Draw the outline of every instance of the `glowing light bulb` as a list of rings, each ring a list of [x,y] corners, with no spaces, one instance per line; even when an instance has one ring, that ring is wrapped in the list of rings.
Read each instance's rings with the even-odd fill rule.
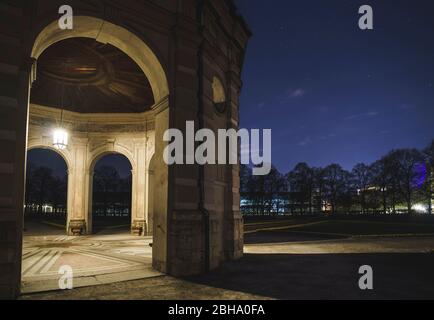
[[[66,130],[62,128],[58,128],[53,131],[53,145],[56,149],[61,150],[63,150],[67,148],[68,144],[68,134]]]

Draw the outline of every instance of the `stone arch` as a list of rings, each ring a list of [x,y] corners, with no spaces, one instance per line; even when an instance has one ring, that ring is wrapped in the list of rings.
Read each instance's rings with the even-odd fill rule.
[[[37,60],[44,50],[56,42],[70,38],[81,37],[92,38],[99,42],[111,44],[121,50],[137,63],[149,80],[153,93],[156,104],[165,99],[169,94],[169,87],[167,77],[160,61],[149,46],[136,35],[123,27],[116,25],[102,19],[88,16],[74,16],[74,30],[61,30],[58,26],[58,20],[54,21],[43,29],[39,34],[35,40],[31,54],[32,58]]]
[[[66,164],[68,172],[72,167],[72,163],[71,156],[68,150],[59,150],[52,146],[47,144],[41,143],[37,143],[29,141],[27,148],[27,152],[36,149],[44,149],[52,151],[56,153],[62,157]]]
[[[66,221],[68,221],[68,218],[71,213],[72,202],[71,201],[71,180],[69,174],[73,168],[71,156],[68,150],[59,150],[52,146],[48,144],[41,142],[34,142],[29,141],[27,148],[27,152],[38,149],[48,150],[55,153],[61,157],[64,161],[66,166],[67,174],[67,185],[66,208],[66,215],[67,213]],[[67,226],[65,226],[65,234],[67,231]],[[26,178],[27,180],[27,175]]]
[[[85,217],[86,221],[86,228],[88,234],[92,233],[93,227],[93,218],[92,214],[93,206],[93,180],[94,170],[96,163],[104,157],[108,155],[114,154],[118,154],[124,156],[129,162],[131,166],[133,173],[135,169],[135,163],[133,158],[129,151],[125,148],[115,145],[113,148],[106,146],[101,147],[92,152],[89,158],[88,163],[88,171],[86,179],[87,191],[87,196],[86,211],[87,213]],[[134,210],[135,196],[134,188],[135,188],[134,180],[133,178],[132,187],[131,212]],[[131,213],[131,219],[134,217]]]
[[[135,162],[134,157],[128,149],[118,144],[106,144],[104,145],[99,147],[91,152],[89,158],[88,163],[89,163],[88,167],[89,171],[93,171],[95,164],[102,158],[107,155],[112,154],[119,154],[127,158],[131,164],[132,170],[135,170],[136,166]]]
[[[110,44],[124,52],[138,65],[148,79],[153,93],[155,104],[152,108],[155,119],[156,133],[156,140],[162,141],[155,146],[155,154],[162,155],[165,144],[162,140],[164,130],[168,129],[170,116],[169,107],[169,81],[158,51],[151,48],[143,38],[142,34],[135,34],[124,27],[112,23],[100,18],[84,15],[74,15],[74,30],[62,30],[58,28],[58,21],[53,19],[46,19],[43,25],[38,26],[38,31],[27,37],[25,43],[26,50],[34,62],[29,76],[32,81],[36,75],[37,59],[50,45],[63,40],[76,37],[90,38],[100,42]],[[76,172],[74,177],[83,191],[74,196],[74,203],[72,207],[76,208],[68,227],[71,234],[82,234],[82,232],[91,230],[91,222],[82,220],[82,212],[88,220],[92,200],[89,196],[92,184],[91,166],[101,153],[119,152],[128,158],[133,168],[133,175],[138,166],[132,151],[124,152],[120,149],[110,149],[107,145],[91,151],[89,156],[87,147],[83,144],[76,152],[81,156],[76,158],[82,160],[84,154],[88,153],[85,163],[79,163],[80,169],[84,165],[86,169],[82,172]],[[159,195],[154,210],[154,217],[158,217],[159,232],[154,236],[153,251],[153,265],[157,269],[166,273],[168,239],[166,233],[168,221],[167,215],[168,209],[169,194],[168,173],[169,169],[163,160],[162,156],[158,156],[155,178],[158,182],[158,191],[154,192]]]

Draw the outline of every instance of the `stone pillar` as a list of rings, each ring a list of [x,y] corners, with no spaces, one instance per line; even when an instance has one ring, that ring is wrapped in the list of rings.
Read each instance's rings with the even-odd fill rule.
[[[67,213],[66,230],[66,234],[68,234],[69,226],[68,221],[69,223],[70,219],[72,212],[72,199],[74,191],[72,187],[72,173],[73,171],[69,164],[68,163],[67,174]]]
[[[29,80],[32,61],[24,55],[21,40],[21,33],[28,31],[29,22],[26,18],[26,11],[22,2],[7,2],[1,1],[0,7],[0,151],[0,272],[0,299],[9,299],[16,298],[20,293],[23,218],[27,129],[27,122],[29,91]]]
[[[87,206],[88,198],[89,171],[87,167],[87,162],[88,142],[87,138],[81,138],[71,137],[72,143],[73,162],[70,176],[71,182],[69,185],[71,188],[71,211],[68,216],[67,229],[69,235],[77,236],[87,233],[86,223],[88,210]]]
[[[146,207],[146,170],[147,172],[146,163],[146,142],[139,141],[135,143],[135,168],[133,169],[132,190],[132,210],[131,215],[132,221],[131,230],[132,234],[138,236],[142,236],[146,235],[147,231],[147,223],[145,215]]]
[[[146,173],[146,195],[145,193],[146,201],[145,199],[146,209],[145,213],[147,224],[147,234],[148,236],[152,236],[153,232],[153,225],[154,191],[154,173],[153,169],[149,168],[148,169]]]
[[[167,211],[168,240],[167,255],[168,273],[175,276],[181,276],[201,273],[206,270],[208,262],[206,261],[209,248],[206,247],[206,233],[207,228],[206,221],[208,212],[200,209],[200,170],[198,164],[185,164],[183,165],[173,165],[169,167],[169,207]],[[175,80],[172,90],[173,97],[170,108],[170,127],[182,130],[184,138],[189,140],[193,138],[186,135],[186,121],[194,121],[196,131],[199,126],[198,116],[199,108],[199,101],[198,97],[199,87],[198,70],[199,72],[198,55],[200,44],[200,37],[197,24],[186,17],[179,17],[178,26],[174,28],[174,45],[176,49],[175,62],[176,67],[173,71]],[[195,6],[193,2],[185,3],[185,11],[189,5]],[[158,199],[154,199],[154,207],[158,205]],[[156,141],[156,147],[160,144],[157,134]],[[191,8],[193,13],[196,8]],[[157,169],[154,174],[158,175]]]
[[[227,168],[226,177],[229,187],[226,194],[225,223],[225,258],[230,260],[242,257],[244,244],[244,228],[243,217],[240,210],[240,169],[239,165],[228,165]],[[240,79],[240,70],[238,65],[232,61],[229,60],[230,72],[226,73],[227,83],[227,100],[228,115],[227,128],[231,128],[237,130],[239,129],[239,111],[238,107],[239,103],[239,95],[242,85]]]
[[[163,134],[169,127],[169,101],[167,99],[154,110],[155,114],[155,155],[153,160],[154,164],[155,179],[154,182],[154,222],[152,226],[153,230],[153,244],[152,249],[153,267],[158,270],[164,273],[168,273],[168,228],[169,200],[168,193],[169,185],[168,181],[169,177],[169,168],[165,163],[163,157],[163,152],[166,145],[163,141]]]
[[[85,210],[86,234],[91,234],[93,229],[93,214],[92,216],[93,210],[93,188],[94,172],[94,168],[91,167],[90,166],[86,172],[86,191],[85,193],[86,197]],[[88,163],[88,166],[92,165]]]

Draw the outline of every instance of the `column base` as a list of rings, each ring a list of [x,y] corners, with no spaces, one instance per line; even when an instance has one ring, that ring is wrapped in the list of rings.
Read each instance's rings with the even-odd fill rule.
[[[178,277],[200,274],[206,271],[205,268],[206,265],[204,261],[205,257],[204,222],[203,217],[203,213],[198,210],[177,210],[172,213],[171,220],[169,220],[170,226],[170,231],[168,237],[167,269],[169,274]],[[209,257],[211,258],[213,254],[210,250]]]
[[[75,236],[77,236],[84,235],[86,231],[86,224],[85,220],[72,220],[69,222],[68,229],[68,235]]]
[[[146,220],[134,220],[131,227],[131,234],[137,236],[145,236],[147,232],[147,224]]]

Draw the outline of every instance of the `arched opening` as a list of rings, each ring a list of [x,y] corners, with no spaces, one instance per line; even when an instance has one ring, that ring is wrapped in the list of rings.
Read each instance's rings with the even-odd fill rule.
[[[214,107],[218,113],[224,113],[226,109],[226,95],[224,87],[220,79],[214,76],[212,84],[213,100]]]
[[[224,88],[222,83],[219,78],[218,78],[214,76],[213,79],[212,87],[213,89],[213,101],[215,104],[224,103],[226,100],[226,96]]]
[[[34,43],[31,57],[37,60],[44,51],[49,47],[59,41],[72,38],[91,38],[102,44],[109,44],[119,49],[136,62],[149,80],[155,100],[158,103],[169,95],[169,89],[167,79],[163,67],[153,51],[137,36],[126,29],[101,19],[88,16],[74,16],[74,26],[73,30],[63,30],[58,27],[58,21],[54,21],[43,30],[39,34]]]
[[[24,211],[24,229],[25,235],[40,236],[45,236],[51,234],[66,234],[66,229],[68,209],[67,204],[68,168],[65,160],[59,153],[47,148],[35,148],[28,151],[28,158],[26,172],[26,191]]]
[[[97,160],[93,169],[91,222],[92,233],[107,233],[129,232],[131,225],[132,213],[131,215],[132,203],[132,168],[131,164],[127,158],[120,154],[109,154],[101,157]]]
[[[154,173],[159,180],[157,193],[160,200],[154,207],[153,217],[158,216],[160,228],[150,247],[151,237],[145,237],[153,228],[147,220],[147,166],[151,152],[163,154],[164,145],[154,141],[162,141],[163,132],[168,126],[169,119],[168,98],[168,83],[162,66],[155,54],[140,38],[124,28],[93,17],[77,16],[74,20],[74,30],[60,30],[56,21],[47,26],[36,38],[31,55],[35,60],[31,78],[28,145],[53,148],[53,129],[61,126],[69,135],[68,144],[58,151],[69,161],[67,237],[47,237],[41,241],[34,241],[23,249],[22,288],[24,292],[58,289],[57,269],[61,263],[74,267],[75,287],[88,284],[100,274],[117,274],[111,278],[117,281],[132,277],[125,271],[135,270],[135,277],[147,277],[159,274],[151,270],[152,259],[159,260],[153,265],[159,270],[166,271],[160,261],[166,261],[167,241],[164,231],[167,219],[168,168],[160,157]],[[129,177],[115,169],[114,178],[124,184],[122,192],[115,188],[108,190],[104,200],[101,183],[95,186],[104,174],[106,156],[113,153],[122,154],[128,165]],[[140,239],[128,232],[115,239],[106,234],[92,235],[92,231],[110,230],[123,226],[139,231]],[[96,248],[105,247],[106,251],[89,249],[89,245]],[[154,137],[150,146],[148,136]]]

